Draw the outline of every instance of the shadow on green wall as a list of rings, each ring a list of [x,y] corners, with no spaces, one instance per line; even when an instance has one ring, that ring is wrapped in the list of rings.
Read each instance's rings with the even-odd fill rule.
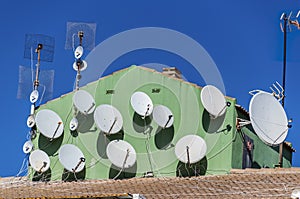
[[[196,176],[205,175],[207,170],[207,160],[206,156],[199,161],[195,163],[189,165],[180,161],[178,162],[176,170],[176,176],[179,177],[187,177]]]
[[[39,136],[38,141],[38,145],[39,149],[44,151],[50,156],[54,155],[59,149],[63,141],[64,133],[59,137],[50,141],[51,139],[48,138],[41,134]]]
[[[137,165],[137,163],[135,163],[132,167],[125,169],[122,171],[122,169],[117,167],[112,164],[109,171],[109,179],[124,179],[136,177]]]
[[[221,116],[214,119],[212,119],[209,113],[204,109],[202,116],[202,121],[203,129],[208,133],[214,133],[219,132],[218,130],[220,129],[223,124],[223,123],[225,119],[226,113],[222,115]]]
[[[169,148],[170,145],[174,137],[174,126],[172,125],[171,127],[163,129],[164,128],[158,127],[158,129],[156,130],[155,137],[155,144],[157,148],[161,150]]]
[[[86,167],[83,167],[85,168],[81,171],[76,173],[68,171],[69,170],[64,169],[63,172],[62,177],[62,181],[69,182],[71,181],[84,180],[86,175]]]
[[[149,128],[152,121],[152,116],[148,116],[144,118],[143,117],[139,115],[135,112],[133,116],[133,127],[136,132],[141,133],[145,133]]]
[[[49,168],[48,170],[42,173],[38,172],[35,172],[33,176],[32,181],[38,181],[47,182],[51,180],[51,169]]]
[[[118,133],[114,134],[112,134],[108,135],[101,131],[98,136],[97,143],[97,152],[100,157],[104,159],[108,159],[106,152],[107,145],[112,141],[115,140],[123,140],[124,138],[124,131],[122,130],[121,129]]]
[[[93,127],[94,123],[94,119],[93,114],[90,114],[86,115],[79,112],[76,117],[76,118],[78,121],[78,127],[77,131],[80,133],[94,132],[98,129],[94,128],[96,129],[90,129]]]

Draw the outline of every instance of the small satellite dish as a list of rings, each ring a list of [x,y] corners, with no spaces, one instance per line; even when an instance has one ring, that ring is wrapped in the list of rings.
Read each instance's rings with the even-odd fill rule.
[[[35,120],[34,115],[29,115],[27,119],[27,125],[30,129],[31,128],[35,125]]]
[[[214,118],[218,117],[224,114],[226,111],[227,104],[225,98],[223,94],[219,89],[214,86],[210,85],[206,85],[206,86],[202,88],[200,96],[201,96],[201,100],[204,107],[210,115]]]
[[[71,119],[73,120],[70,121],[70,126],[69,127],[71,131],[75,131],[78,127],[78,121],[75,117]]]
[[[60,137],[62,135],[64,128],[63,122],[62,121],[60,117],[54,111],[47,109],[43,109],[36,114],[36,125],[38,129],[45,137],[53,139],[56,138]]]
[[[296,189],[292,191],[291,198],[294,199],[299,199],[300,197],[300,190],[298,189]]]
[[[25,142],[23,146],[23,151],[26,155],[27,154],[31,152],[33,148],[33,144],[32,141],[29,140]]]
[[[106,152],[109,159],[112,163],[114,165],[120,168],[124,169],[132,167],[135,164],[136,160],[136,154],[135,150],[128,142],[121,140],[113,140],[107,145]]]
[[[86,61],[84,60],[78,60],[73,63],[73,69],[76,71],[80,70],[78,71],[84,71],[87,67],[88,66]]]
[[[123,125],[123,119],[121,113],[116,108],[111,105],[105,104],[104,104],[97,107],[94,113],[94,120],[96,124],[100,130],[106,133],[110,134],[114,134],[120,131]]]
[[[33,103],[34,103],[38,100],[39,94],[38,90],[33,90],[30,95],[30,102]]]
[[[188,135],[183,137],[176,143],[175,148],[175,154],[180,161],[184,163],[188,163],[192,164],[197,162],[199,161],[206,155],[207,147],[205,140],[199,136],[195,135]]]
[[[76,59],[80,59],[82,57],[84,50],[83,52],[83,47],[81,46],[79,46],[75,49],[74,54],[74,55]]]
[[[76,146],[72,144],[66,144],[62,146],[59,151],[59,160],[66,170],[73,172],[79,172],[83,170],[85,165],[85,158],[81,150]]]
[[[153,109],[153,104],[151,99],[146,93],[137,91],[139,92],[132,93],[134,94],[131,97],[131,103],[132,107],[137,114],[144,117],[148,116],[152,113]]]
[[[30,164],[35,171],[40,172],[44,172],[48,170],[50,166],[50,159],[49,157],[44,151],[40,150],[35,150],[30,154],[29,159]]]
[[[285,112],[279,101],[270,93],[264,92],[265,91],[260,91],[251,98],[249,108],[250,120],[254,130],[260,139],[269,145],[274,146],[278,145],[284,141],[287,135],[288,131],[288,120]]]
[[[94,99],[91,95],[91,94],[86,91],[82,90],[77,90],[79,91],[76,91],[73,97],[73,103],[74,105],[81,113],[86,114],[91,114],[95,109],[95,103]]]
[[[172,113],[170,109],[167,107],[163,105],[157,105],[159,106],[155,106],[153,110],[153,118],[156,123],[161,127],[164,128],[168,128],[172,126],[174,121],[174,118]]]

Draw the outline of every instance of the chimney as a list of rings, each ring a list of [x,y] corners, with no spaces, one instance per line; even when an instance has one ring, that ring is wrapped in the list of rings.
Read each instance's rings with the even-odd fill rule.
[[[167,68],[163,68],[162,74],[164,74],[168,76],[175,77],[175,78],[182,79],[182,76],[180,71],[175,67],[169,67]]]

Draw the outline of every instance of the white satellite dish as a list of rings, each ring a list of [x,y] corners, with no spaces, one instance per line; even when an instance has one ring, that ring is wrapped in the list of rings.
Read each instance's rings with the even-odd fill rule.
[[[195,135],[188,135],[183,137],[176,143],[175,148],[175,154],[180,161],[184,163],[188,163],[192,164],[197,162],[199,161],[206,155],[207,147],[205,140],[199,136]]]
[[[153,109],[153,104],[151,99],[146,93],[137,91],[139,92],[132,93],[134,94],[131,97],[131,103],[132,107],[137,114],[144,117],[148,116],[152,113]]]
[[[161,127],[164,128],[168,128],[172,126],[174,121],[174,117],[173,114],[169,108],[163,105],[158,105],[154,107],[153,112],[153,118],[156,123]]]
[[[85,158],[81,150],[76,146],[72,144],[66,144],[62,146],[59,151],[59,160],[66,170],[73,172],[79,172],[83,170],[85,165]]]
[[[210,115],[214,118],[218,117],[222,115],[226,112],[226,108],[227,104],[225,98],[223,94],[219,89],[214,86],[210,85],[206,85],[206,86],[202,88],[200,96],[201,98],[202,103],[204,107]]]
[[[29,115],[27,119],[27,123],[26,121],[28,127],[31,128],[35,125],[35,119],[34,115]]]
[[[73,69],[76,71],[78,71],[79,68],[79,71],[84,71],[87,67],[88,66],[86,61],[84,60],[78,60],[74,62],[73,65]]]
[[[73,118],[72,118],[70,122],[69,127],[71,131],[75,131],[78,127],[78,121],[75,117]]]
[[[74,105],[81,113],[86,114],[90,114],[94,112],[95,108],[95,101],[91,94],[84,90],[79,90],[77,91],[76,91],[73,97],[73,103]]]
[[[27,154],[31,152],[33,148],[33,144],[32,141],[29,140],[25,142],[23,146],[23,151],[26,155]]]
[[[288,131],[288,120],[285,112],[279,101],[271,94],[263,91],[260,91],[251,98],[249,108],[250,120],[254,130],[260,139],[269,145],[274,146],[278,145],[284,141],[287,135]]]
[[[300,190],[298,189],[296,189],[292,191],[291,196],[292,199],[299,199],[300,197]]]
[[[76,59],[80,59],[82,56],[84,51],[82,46],[79,46],[75,49],[74,54],[74,55]]]
[[[44,172],[48,170],[50,166],[50,159],[49,157],[44,151],[40,150],[35,150],[30,154],[29,159],[30,164],[35,171],[40,172]]]
[[[106,150],[107,156],[112,163],[114,165],[120,168],[124,169],[132,167],[135,164],[136,160],[136,154],[135,150],[128,142],[121,140],[112,140],[107,146]]]
[[[33,90],[30,95],[30,102],[33,103],[34,103],[38,100],[39,94],[38,90]]]
[[[114,134],[120,131],[123,125],[123,119],[121,113],[116,108],[111,105],[105,104],[99,106],[95,109],[94,116],[94,120],[96,124],[100,130],[106,133],[110,134]]]
[[[63,122],[62,121],[58,114],[57,115],[54,111],[47,109],[43,109],[36,114],[36,124],[37,128],[45,137],[53,139],[56,138],[60,137],[62,135],[64,128]]]

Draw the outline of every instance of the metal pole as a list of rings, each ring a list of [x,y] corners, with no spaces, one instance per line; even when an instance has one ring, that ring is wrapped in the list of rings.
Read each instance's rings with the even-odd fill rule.
[[[284,108],[285,92],[286,74],[286,63],[287,39],[287,23],[289,19],[288,18],[286,14],[284,14],[284,18],[283,31],[284,35],[283,52],[283,78],[282,82],[283,92],[282,105]],[[281,143],[279,147],[279,167],[282,167],[283,165],[283,143]]]

